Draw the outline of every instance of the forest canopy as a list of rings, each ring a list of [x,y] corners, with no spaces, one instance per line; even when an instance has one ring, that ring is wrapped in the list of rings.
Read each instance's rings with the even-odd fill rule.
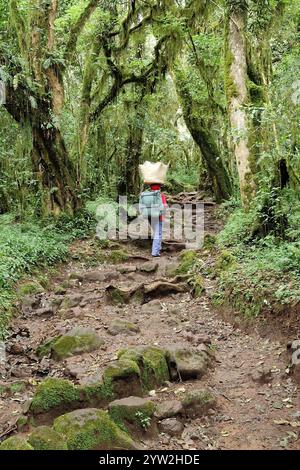
[[[126,195],[135,201],[141,189],[138,167],[145,160],[171,162],[166,192],[200,191],[203,197],[221,204],[229,220],[221,237],[223,244],[264,243],[274,246],[288,246],[293,256],[299,259],[299,182],[300,178],[299,137],[300,91],[299,70],[300,0],[0,0],[0,70],[1,74],[0,139],[0,216],[4,233],[14,222],[47,228],[49,221],[60,227],[74,225],[77,235],[83,217],[90,224],[90,208],[101,198],[116,199],[118,195]],[[2,286],[15,279],[4,262]],[[29,257],[30,265],[47,258],[46,254]]]

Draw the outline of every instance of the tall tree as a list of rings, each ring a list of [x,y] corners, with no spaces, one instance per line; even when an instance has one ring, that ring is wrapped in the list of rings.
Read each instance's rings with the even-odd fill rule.
[[[248,206],[255,193],[255,182],[254,177],[256,170],[256,164],[255,160],[252,156],[251,141],[250,143],[251,124],[247,114],[247,106],[249,102],[247,52],[247,0],[227,0],[226,25],[225,40],[226,44],[225,51],[225,71],[226,77],[225,82],[228,104],[228,109],[232,135],[233,139],[233,145],[239,177],[241,196],[245,206]]]

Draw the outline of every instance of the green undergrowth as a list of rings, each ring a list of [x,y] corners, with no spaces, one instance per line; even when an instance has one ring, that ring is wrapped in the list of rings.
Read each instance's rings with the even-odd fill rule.
[[[63,215],[57,219],[48,218],[39,221],[31,218],[27,220],[19,221],[17,217],[11,214],[0,216],[0,338],[5,336],[7,326],[12,313],[12,305],[17,298],[25,295],[37,293],[49,288],[47,278],[40,270],[66,260],[69,253],[69,246],[75,239],[87,237],[95,227],[94,214],[85,210],[74,217]]]
[[[203,249],[199,253],[191,252],[183,255],[179,271],[192,273],[194,277],[198,274],[214,280],[215,287],[212,299],[215,306],[228,305],[243,316],[248,318],[252,318],[259,315],[263,312],[282,310],[284,306],[291,306],[297,304],[300,300],[300,211],[298,203],[289,208],[280,208],[286,216],[284,238],[281,234],[280,224],[285,219],[276,218],[272,213],[272,220],[268,220],[269,226],[266,231],[266,217],[261,207],[256,206],[248,212],[243,211],[238,205],[231,201],[220,209],[218,216],[226,220],[224,228],[216,237],[206,236]]]

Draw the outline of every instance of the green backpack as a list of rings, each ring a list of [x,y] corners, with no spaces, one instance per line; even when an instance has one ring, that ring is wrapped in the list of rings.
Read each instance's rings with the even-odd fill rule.
[[[155,191],[150,191],[142,192],[140,196],[139,207],[140,213],[143,217],[148,218],[159,218],[163,214],[164,210],[164,206],[162,200],[161,193],[160,189]]]

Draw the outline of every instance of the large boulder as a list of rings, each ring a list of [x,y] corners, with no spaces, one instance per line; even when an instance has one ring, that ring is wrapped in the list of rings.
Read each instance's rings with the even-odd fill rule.
[[[59,336],[44,343],[38,348],[37,352],[40,357],[50,353],[53,358],[59,360],[72,356],[92,351],[97,349],[104,345],[104,341],[95,330],[88,328],[76,327],[64,335]]]
[[[64,437],[60,434],[50,427],[46,426],[41,426],[35,428],[31,433],[28,439],[29,444],[36,450],[67,450],[67,445]]]
[[[87,409],[79,409],[59,417],[54,422],[53,428],[57,432],[63,435],[66,440],[67,444],[69,450],[118,450],[137,449],[130,436],[119,428],[105,411],[92,408]]]

